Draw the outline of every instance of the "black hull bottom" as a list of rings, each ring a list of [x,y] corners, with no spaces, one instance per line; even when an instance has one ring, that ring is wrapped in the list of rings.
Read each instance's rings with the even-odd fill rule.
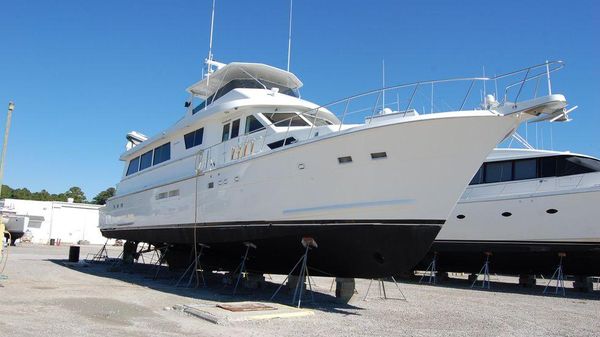
[[[234,270],[240,262],[245,250],[244,242],[250,242],[256,245],[258,249],[250,249],[246,268],[251,272],[277,274],[287,274],[304,252],[301,242],[303,237],[313,237],[319,246],[309,252],[308,261],[310,274],[343,277],[375,278],[390,276],[409,271],[423,258],[441,227],[436,224],[378,224],[283,225],[279,226],[261,225],[206,227],[196,229],[197,243],[210,245],[210,249],[205,250],[201,263],[216,270]],[[176,267],[188,266],[194,239],[193,227],[160,229],[102,230],[103,235],[107,237],[154,244],[158,247],[166,243],[172,246],[166,256],[170,265]]]
[[[427,255],[418,265],[416,269],[425,270],[431,262],[434,252],[437,252],[436,266],[438,271],[453,272],[469,272],[474,273],[479,272],[485,260],[485,252],[491,252],[490,261],[490,272],[502,274],[540,274],[551,275],[556,269],[559,263],[559,253],[565,253],[563,260],[563,272],[568,275],[591,276],[600,275],[600,243],[569,243],[547,242],[492,242],[450,241],[435,241]]]

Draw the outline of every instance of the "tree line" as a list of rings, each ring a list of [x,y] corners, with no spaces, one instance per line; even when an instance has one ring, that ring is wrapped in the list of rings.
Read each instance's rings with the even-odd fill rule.
[[[52,194],[44,189],[38,192],[32,192],[26,188],[18,188],[14,189],[7,185],[2,185],[2,191],[1,189],[0,199],[8,198],[25,200],[48,201],[58,201],[67,202],[69,198],[73,198],[74,203],[86,203],[104,205],[107,199],[115,195],[115,188],[111,187],[97,194],[93,199],[88,201],[84,193],[80,187],[74,186],[70,188],[65,192],[56,194]]]

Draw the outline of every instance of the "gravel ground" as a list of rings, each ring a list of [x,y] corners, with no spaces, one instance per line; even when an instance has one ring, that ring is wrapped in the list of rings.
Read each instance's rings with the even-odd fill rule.
[[[348,305],[335,304],[330,278],[316,278],[316,302],[306,304],[315,311],[315,315],[306,317],[239,322],[216,325],[171,309],[176,304],[213,304],[218,301],[240,301],[267,300],[277,286],[271,283],[265,290],[245,291],[235,297],[215,279],[209,279],[209,288],[193,289],[173,287],[178,276],[161,268],[158,280],[152,280],[155,268],[149,265],[137,265],[126,268],[111,268],[109,264],[69,266],[64,263],[68,254],[68,247],[24,245],[10,248],[8,264],[4,273],[8,278],[0,281],[0,336],[177,336],[182,335],[205,336],[401,336],[600,336],[600,291],[582,295],[568,288],[566,297],[542,296],[542,282],[534,289],[522,289],[516,285],[516,278],[492,276],[492,291],[470,289],[467,281],[456,278],[439,286],[420,285],[406,281],[399,284],[407,300],[380,299],[375,281],[365,302],[364,296],[370,280],[357,280],[357,293]],[[387,295],[396,298],[401,296],[392,283],[387,283]],[[82,246],[81,257],[99,250],[99,246]],[[281,303],[289,303],[292,295],[284,291],[277,299]],[[110,247],[109,255],[115,257],[120,253],[120,247]],[[273,282],[284,280],[282,276],[273,276]]]

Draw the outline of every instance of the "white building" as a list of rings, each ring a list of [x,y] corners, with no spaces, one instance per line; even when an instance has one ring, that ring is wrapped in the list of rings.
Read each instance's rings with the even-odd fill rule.
[[[10,199],[2,199],[0,203],[0,209],[8,231],[14,230],[23,233],[31,237],[31,242],[36,243],[49,244],[51,239],[62,244],[75,243],[82,241],[87,241],[92,244],[103,244],[106,240],[98,229],[99,221],[99,208],[104,206],[69,202],[41,201]]]

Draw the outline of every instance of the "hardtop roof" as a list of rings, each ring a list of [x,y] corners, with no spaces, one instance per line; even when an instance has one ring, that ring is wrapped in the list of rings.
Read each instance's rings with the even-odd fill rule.
[[[303,84],[294,74],[287,71],[264,64],[258,63],[248,63],[232,62],[215,71],[200,81],[187,88],[188,92],[204,100],[211,96],[223,86],[235,79],[254,79],[263,80],[292,89],[299,89]]]

